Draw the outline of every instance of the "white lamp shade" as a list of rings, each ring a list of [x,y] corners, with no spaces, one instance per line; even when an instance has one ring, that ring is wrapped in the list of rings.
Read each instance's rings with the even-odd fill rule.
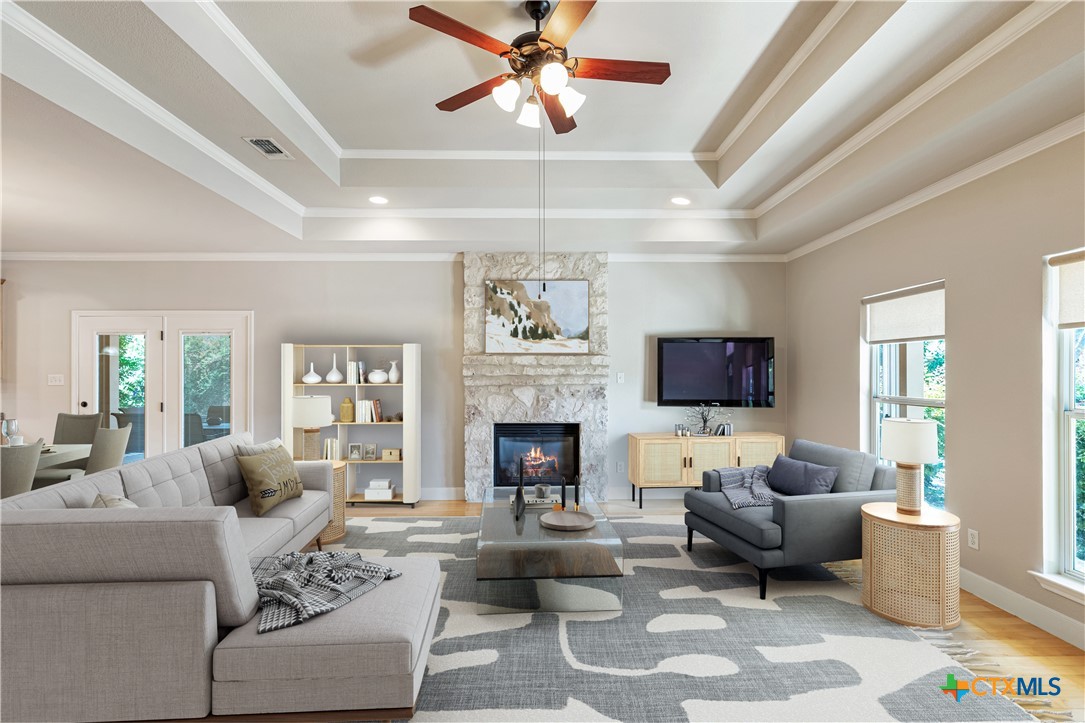
[[[334,418],[332,412],[330,396],[317,396],[293,396],[292,424],[293,428],[318,428],[330,425]]]
[[[563,65],[555,61],[547,64],[541,69],[539,77],[539,84],[543,91],[550,95],[556,95],[568,84],[568,69]]]
[[[567,86],[558,93],[558,98],[565,112],[566,117],[572,117],[583,104],[586,98],[583,94],[578,92],[570,86]]]
[[[527,99],[523,106],[516,122],[521,125],[532,128],[540,128],[540,115],[538,102],[534,96]]]
[[[919,420],[903,418],[887,418],[882,420],[881,457],[898,462],[916,464],[937,462],[939,459],[937,445],[937,423],[932,420]]]
[[[513,112],[520,94],[521,90],[520,82],[510,78],[500,85],[495,87],[491,92],[493,98],[499,107],[508,112]]]

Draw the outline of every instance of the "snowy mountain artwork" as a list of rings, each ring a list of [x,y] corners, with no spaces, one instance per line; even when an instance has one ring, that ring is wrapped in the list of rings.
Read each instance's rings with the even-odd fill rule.
[[[485,353],[585,354],[589,352],[589,282],[585,280],[557,280],[545,282],[546,290],[540,295],[540,282],[536,280],[498,280],[485,282],[486,312]]]

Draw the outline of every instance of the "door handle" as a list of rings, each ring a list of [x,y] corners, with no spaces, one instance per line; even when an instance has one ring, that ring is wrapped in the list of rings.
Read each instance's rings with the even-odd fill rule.
[[[89,402],[83,401],[80,403],[80,407],[82,408],[86,408],[89,406],[88,403]]]

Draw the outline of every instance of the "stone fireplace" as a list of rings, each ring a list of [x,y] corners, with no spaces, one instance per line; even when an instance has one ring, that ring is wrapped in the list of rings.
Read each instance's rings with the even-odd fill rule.
[[[589,280],[589,354],[484,354],[485,304],[484,281],[539,278],[538,255],[529,253],[464,253],[464,316],[465,496],[468,501],[479,501],[499,473],[495,453],[495,425],[515,424],[544,425],[577,425],[579,435],[577,464],[583,484],[597,501],[607,500],[607,443],[609,360],[607,324],[607,257],[606,253],[578,254],[555,253],[546,255],[546,278]]]

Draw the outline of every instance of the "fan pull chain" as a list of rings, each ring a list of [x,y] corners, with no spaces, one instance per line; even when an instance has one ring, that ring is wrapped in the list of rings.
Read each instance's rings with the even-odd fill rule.
[[[540,116],[539,133],[537,142],[538,156],[537,181],[537,200],[539,208],[538,225],[538,247],[539,269],[539,286],[538,299],[541,300],[542,296],[543,272],[543,238],[544,234],[543,215],[543,166],[544,162],[543,151],[543,143],[544,123]],[[534,87],[532,92],[536,93]]]
[[[542,178],[541,187],[541,197],[542,201],[541,206],[542,226],[540,270],[541,284],[540,299],[542,293],[546,291],[545,259],[546,253],[546,177],[545,154],[545,120],[540,123],[540,135],[542,152],[540,165]]]

